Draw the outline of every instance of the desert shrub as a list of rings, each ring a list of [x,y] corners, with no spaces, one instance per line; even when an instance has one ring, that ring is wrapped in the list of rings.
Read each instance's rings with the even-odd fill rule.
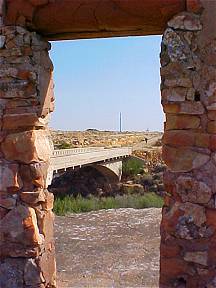
[[[145,174],[147,175],[143,175],[140,181],[142,185],[146,186],[150,186],[153,185],[153,176],[149,174]]]
[[[79,213],[84,212],[95,211],[103,209],[131,208],[141,209],[146,208],[154,207],[158,208],[162,207],[163,203],[163,198],[159,196],[154,193],[147,193],[144,195],[126,195],[114,197],[98,198],[93,196],[89,198],[84,198],[80,196],[75,198],[71,196],[60,197],[56,197],[54,204],[54,212],[58,215],[65,215],[69,213]]]
[[[72,148],[72,145],[71,144],[64,141],[62,141],[62,142],[56,145],[56,149],[68,149]]]
[[[143,164],[139,161],[135,159],[130,159],[124,162],[123,163],[122,170],[123,176],[127,177],[132,176],[137,176],[135,175],[139,174],[143,172]]]

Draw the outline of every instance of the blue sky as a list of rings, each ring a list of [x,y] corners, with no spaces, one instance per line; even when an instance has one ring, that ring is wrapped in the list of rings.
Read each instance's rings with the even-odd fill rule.
[[[55,129],[70,130],[84,130],[90,128],[94,128],[102,130],[117,130],[119,121],[119,112],[122,111],[123,130],[142,131],[147,129],[162,131],[164,118],[160,102],[160,94],[159,87],[160,83],[159,70],[159,58],[161,37],[157,36],[147,37],[133,37],[101,39],[68,41],[52,43],[52,49],[50,54],[55,68],[54,73],[56,105],[55,111],[52,115],[50,126]]]

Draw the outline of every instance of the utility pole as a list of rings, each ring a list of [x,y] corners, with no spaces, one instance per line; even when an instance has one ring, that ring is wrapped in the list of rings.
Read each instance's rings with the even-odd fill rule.
[[[120,111],[119,118],[119,131],[121,134],[122,130],[122,114]]]

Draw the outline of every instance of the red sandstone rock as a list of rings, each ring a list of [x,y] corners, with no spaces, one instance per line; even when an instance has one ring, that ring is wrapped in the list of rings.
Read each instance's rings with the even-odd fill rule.
[[[15,206],[17,202],[16,198],[13,197],[9,195],[1,193],[0,196],[0,206],[6,209],[13,209]]]
[[[40,216],[38,216],[38,220],[41,233],[44,235],[47,244],[48,243],[53,241],[53,229],[51,224],[53,224],[54,220],[54,215],[51,209],[40,214]]]
[[[165,86],[170,87],[179,87],[177,86],[181,87],[190,88],[192,87],[192,81],[188,78],[177,78],[173,79],[166,79],[164,83]]]
[[[43,275],[40,269],[37,264],[35,259],[28,259],[25,266],[24,273],[24,280],[26,285],[29,286],[36,285],[34,286],[41,287],[39,285],[43,282],[45,282],[43,276]]]
[[[176,280],[179,276],[180,275],[188,274],[193,274],[195,273],[194,270],[191,265],[186,262],[179,257],[170,257],[172,258],[161,257],[160,263],[161,265],[161,269],[160,284],[162,285],[166,285],[163,287],[174,287],[175,278]]]
[[[43,271],[43,275],[46,281],[46,283],[48,283],[53,286],[50,287],[56,287],[56,278],[55,273],[56,269],[55,260],[55,254],[51,251],[55,248],[53,247],[51,247],[50,250],[43,254],[41,258],[40,259],[39,265],[42,271]]]
[[[197,181],[192,178],[193,177],[187,176],[180,176],[177,180],[177,191],[181,198],[183,202],[191,202],[197,204],[207,204],[210,200],[212,196],[212,192],[209,186],[208,186],[203,182]]]
[[[180,130],[172,130],[170,131],[165,131],[163,137],[163,143],[168,145],[180,147],[181,146],[193,146],[195,143],[195,135],[194,133],[190,131]]]
[[[171,258],[178,257],[179,253],[180,255],[181,250],[180,246],[178,244],[174,243],[172,243],[168,242],[166,246],[163,242],[161,245],[160,250],[162,256],[168,258],[168,257]]]
[[[45,196],[43,190],[37,190],[39,191],[27,192],[21,192],[20,195],[21,200],[26,203],[32,204],[36,204],[40,202],[41,204],[41,202],[45,202]]]
[[[43,124],[38,121],[38,117],[36,114],[36,113],[24,113],[22,114],[6,114],[3,118],[3,129],[15,129],[25,127],[32,127],[36,126],[37,127],[44,126]]]
[[[48,163],[44,162],[40,162],[36,163],[33,163],[29,165],[21,165],[20,168],[20,174],[25,184],[27,183],[31,183],[37,187],[44,188],[46,188],[46,179],[47,175]]]
[[[210,121],[209,120],[207,129],[208,133],[213,134],[215,134],[216,132],[216,121]]]
[[[37,220],[35,212],[33,208],[26,207],[22,205],[20,205],[13,209],[2,219],[0,227],[2,238],[1,240],[4,242],[8,242],[20,244],[24,246],[34,247],[43,244],[43,237],[40,235],[37,224]]]
[[[182,12],[173,19],[172,19],[168,22],[168,26],[175,29],[181,29],[191,31],[197,31],[202,29],[202,26],[200,22],[200,17],[194,15],[190,13],[188,13]]]
[[[36,6],[46,5],[49,1],[50,0],[29,0],[30,3]]]
[[[46,136],[47,132],[40,130],[33,130],[31,131],[27,131],[8,135],[5,140],[2,144],[2,150],[7,160],[17,160],[23,163],[30,163],[36,161],[48,161],[52,152],[49,141]]]
[[[180,109],[179,113],[191,115],[189,114],[200,115],[204,114],[204,108],[202,104],[200,103],[202,102],[195,102],[189,101],[191,102],[186,101],[188,102],[182,102],[180,105]]]
[[[195,152],[189,148],[178,148],[170,147],[166,145],[163,146],[162,153],[163,159],[164,161],[171,170],[177,172],[185,172],[193,170],[191,169],[196,169],[200,167],[209,161],[210,157],[207,155]]]
[[[200,0],[186,0],[187,6],[187,11],[195,13],[200,13],[203,8],[203,7]]]
[[[44,192],[46,197],[45,200],[45,201],[46,202],[42,203],[42,207],[44,211],[48,211],[53,209],[54,197],[55,196],[51,193],[49,193],[46,189]]]
[[[22,181],[19,175],[18,170],[18,165],[14,163],[8,163],[4,161],[0,161],[0,180],[1,178],[0,185],[0,191],[2,191],[6,192],[6,191],[14,193],[22,188]]]
[[[166,103],[168,104],[163,104],[163,107],[164,113],[178,114],[178,113],[180,110],[180,105],[175,103]]]
[[[191,262],[199,264],[205,266],[207,266],[208,256],[208,255],[206,251],[198,251],[194,252],[186,252],[184,256],[184,260],[188,262]]]
[[[167,116],[166,114],[166,128],[167,130],[180,129],[194,129],[199,128],[200,124],[200,118],[196,116],[184,115],[172,115],[168,114]]]
[[[206,133],[196,133],[195,136],[196,134],[195,139],[195,146],[207,148],[209,148],[210,142],[210,135]]]
[[[211,120],[216,120],[216,111],[208,111],[208,119]]]
[[[177,88],[167,89],[163,89],[162,92],[162,101],[171,101],[180,102],[185,101],[187,93],[187,89],[178,87]]]
[[[216,135],[211,135],[210,140],[210,149],[214,151],[216,150]]]
[[[7,214],[9,212],[8,209],[6,209],[0,206],[0,220],[4,218]]]

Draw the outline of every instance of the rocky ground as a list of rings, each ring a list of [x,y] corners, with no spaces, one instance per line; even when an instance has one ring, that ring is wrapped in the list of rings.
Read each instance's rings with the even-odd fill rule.
[[[94,146],[112,147],[133,146],[138,144],[138,150],[140,147],[140,143],[145,143],[144,139],[147,138],[149,143],[153,144],[157,142],[162,136],[162,132],[124,132],[120,133],[115,131],[100,131],[91,129],[84,131],[51,131],[52,138],[54,145],[56,149],[83,147]]]
[[[55,226],[58,280],[58,288],[83,288],[87,287],[92,288],[121,288],[131,288],[135,287],[144,288],[154,288],[158,287],[159,264],[159,244],[160,240],[159,233],[159,226],[161,218],[161,209],[154,208],[138,210],[127,208],[128,209],[108,210],[104,210],[80,214],[74,214],[64,217],[56,217]]]

